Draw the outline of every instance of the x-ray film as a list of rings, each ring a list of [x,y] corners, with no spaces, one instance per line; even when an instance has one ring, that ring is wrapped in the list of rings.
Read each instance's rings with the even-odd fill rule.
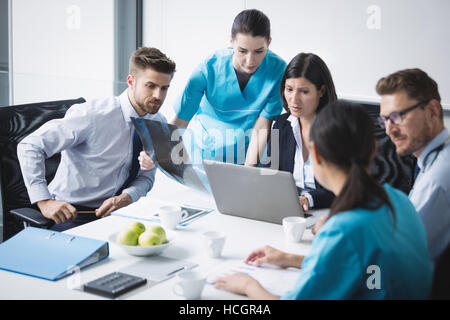
[[[189,129],[154,120],[132,117],[132,121],[142,142],[143,148],[151,158],[157,167],[159,169],[170,178],[180,183],[203,193],[211,194],[209,183],[202,163],[201,158],[195,156],[194,151],[190,142],[187,143],[188,149],[184,143],[183,137],[190,141],[193,134]]]

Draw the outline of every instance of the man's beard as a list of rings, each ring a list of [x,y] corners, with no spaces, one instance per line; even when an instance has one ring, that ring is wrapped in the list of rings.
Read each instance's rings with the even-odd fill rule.
[[[424,127],[422,128],[421,132],[413,137],[410,137],[410,141],[409,145],[405,148],[401,150],[400,151],[396,145],[396,150],[399,155],[401,156],[405,156],[410,155],[414,153],[418,150],[422,148],[432,140],[432,129],[429,123],[424,123]],[[391,140],[393,140],[398,136],[394,136],[392,135],[390,136]]]
[[[139,108],[144,112],[150,114],[156,114],[159,110],[161,106],[161,101],[157,99],[154,99],[149,102],[157,105],[153,105],[147,104],[144,102],[139,101],[135,99],[136,103]]]

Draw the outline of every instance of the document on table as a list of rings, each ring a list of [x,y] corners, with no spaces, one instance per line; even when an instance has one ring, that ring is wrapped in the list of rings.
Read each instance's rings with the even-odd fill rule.
[[[152,281],[158,282],[166,280],[172,277],[178,273],[184,270],[189,270],[197,266],[198,264],[188,261],[170,258],[158,255],[153,257],[150,259],[144,259],[119,270],[121,272],[148,279]]]
[[[158,212],[161,207],[165,205],[174,205],[174,203],[153,198],[143,199],[143,201],[139,201],[132,204],[128,206],[111,213],[111,215],[140,219],[155,222],[160,222]],[[181,220],[179,224],[183,226],[187,225],[198,218],[212,211],[212,209],[205,208],[185,205],[180,205],[180,207],[188,212],[188,216]]]
[[[245,273],[259,281],[263,288],[275,295],[282,296],[293,288],[300,274],[300,270],[292,268],[284,269],[271,265],[266,264],[259,267],[245,264],[242,260],[231,260],[221,265],[210,273],[207,277],[207,283],[211,284],[219,277],[236,273]]]

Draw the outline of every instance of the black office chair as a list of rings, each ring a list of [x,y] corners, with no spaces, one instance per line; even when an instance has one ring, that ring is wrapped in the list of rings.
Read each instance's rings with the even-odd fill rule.
[[[380,104],[360,103],[368,112],[375,126],[375,134],[378,145],[377,153],[373,162],[369,169],[370,173],[381,183],[388,183],[392,186],[403,191],[408,195],[414,183],[414,170],[416,163],[416,158],[411,155],[407,156],[399,156],[396,151],[396,147],[391,140],[385,133],[385,129],[380,126],[377,119],[380,112]]]
[[[31,205],[27,191],[24,184],[20,167],[17,156],[17,144],[25,137],[40,127],[41,125],[50,120],[64,117],[65,113],[73,104],[78,104],[86,101],[82,98],[67,100],[28,104],[5,107],[0,107],[0,193],[2,206],[3,226],[3,240],[6,240],[24,228],[24,224],[40,227],[50,227],[53,223],[53,221],[42,216],[36,205]],[[48,183],[53,179],[60,161],[60,154],[56,154],[45,161],[46,175],[46,179]]]
[[[433,282],[431,295],[431,299],[440,300],[450,300],[450,245],[448,245],[444,252],[440,257],[436,263],[433,278]]]

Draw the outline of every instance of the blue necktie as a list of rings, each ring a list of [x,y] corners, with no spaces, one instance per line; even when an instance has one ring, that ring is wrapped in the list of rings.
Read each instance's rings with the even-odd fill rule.
[[[420,169],[418,165],[416,164],[414,172],[414,179],[415,181],[417,177],[420,172]]]
[[[128,187],[131,183],[136,177],[139,171],[140,166],[138,161],[138,157],[143,148],[142,145],[141,141],[138,134],[136,130],[134,130],[133,141],[133,148],[132,161],[129,175],[127,179],[122,187],[118,192],[117,195],[121,194],[122,190]]]

